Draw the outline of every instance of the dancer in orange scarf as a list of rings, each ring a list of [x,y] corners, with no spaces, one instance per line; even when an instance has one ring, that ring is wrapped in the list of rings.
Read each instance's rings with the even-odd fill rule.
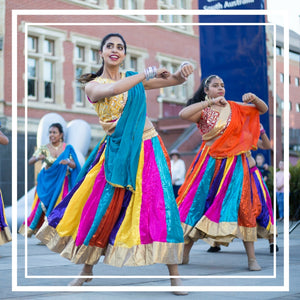
[[[217,242],[226,246],[235,238],[241,238],[244,243],[248,258],[248,270],[257,271],[261,269],[255,258],[254,243],[257,237],[257,228],[256,219],[261,211],[261,204],[258,197],[254,196],[251,181],[249,164],[246,155],[247,151],[256,149],[257,142],[259,138],[259,114],[267,112],[268,108],[264,102],[252,93],[248,93],[243,96],[243,103],[238,103],[226,100],[223,80],[215,74],[203,80],[200,87],[188,104],[180,113],[181,118],[197,123],[203,142],[200,149],[187,173],[186,179],[179,192],[177,202],[184,231],[185,247],[183,263],[188,263],[190,250],[194,242],[200,238],[210,243]]]

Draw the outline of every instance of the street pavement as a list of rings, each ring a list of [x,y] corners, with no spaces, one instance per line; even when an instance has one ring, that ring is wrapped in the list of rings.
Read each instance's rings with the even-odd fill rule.
[[[270,254],[268,240],[258,240],[255,245],[257,259],[262,268],[260,272],[250,272],[247,268],[247,258],[241,241],[237,239],[227,247],[223,247],[219,253],[207,253],[208,245],[202,241],[195,243],[190,256],[190,263],[186,265],[180,265],[179,269],[184,286],[181,290],[188,289],[190,294],[183,296],[177,296],[166,290],[170,289],[169,285],[168,272],[166,266],[158,264],[144,267],[129,267],[117,268],[106,265],[100,262],[94,268],[94,279],[80,287],[68,287],[68,283],[80,272],[82,266],[73,264],[58,254],[51,251],[34,237],[27,239],[27,247],[23,236],[18,235],[17,247],[13,252],[11,243],[0,246],[0,299],[49,299],[62,300],[117,299],[175,299],[179,297],[183,299],[258,299],[300,299],[300,224],[289,234],[289,270],[284,258],[284,237],[288,238],[288,229],[293,223],[283,226],[284,222],[277,222],[278,240],[279,252],[275,255]],[[12,252],[14,256],[13,262],[16,272],[12,272]],[[14,282],[12,286],[12,273]],[[15,290],[11,291],[13,285]]]

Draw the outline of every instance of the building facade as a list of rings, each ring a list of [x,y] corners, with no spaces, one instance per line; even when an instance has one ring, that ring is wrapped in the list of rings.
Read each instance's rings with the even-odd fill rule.
[[[166,1],[102,0],[86,0],[22,1],[14,0],[6,1],[0,0],[1,13],[0,30],[2,45],[0,52],[1,69],[0,116],[3,131],[11,138],[12,120],[11,116],[13,100],[17,102],[18,122],[18,198],[24,195],[25,164],[33,153],[36,145],[36,135],[40,119],[46,114],[52,112],[58,113],[68,122],[74,119],[82,119],[90,124],[92,133],[91,150],[104,135],[93,107],[87,100],[77,79],[82,73],[96,72],[100,66],[98,55],[101,38],[111,32],[117,32],[123,35],[127,43],[127,53],[123,69],[143,72],[145,68],[152,65],[165,67],[172,72],[176,71],[182,62],[189,61],[195,66],[195,72],[186,83],[180,86],[156,90],[147,91],[147,114],[159,131],[163,133],[164,127],[160,128],[160,120],[170,119],[174,127],[179,111],[198,85],[200,79],[199,64],[199,44],[198,27],[184,24],[198,21],[198,17],[180,14],[172,16],[167,14],[169,9],[177,9],[179,13],[186,9],[197,9],[197,1],[181,0]],[[6,204],[10,204],[11,186],[11,143],[8,147],[1,146],[1,166],[6,165],[7,170],[1,174],[0,182]],[[18,32],[17,41],[17,74],[12,74],[12,10],[26,10],[39,10],[18,15],[17,24]],[[125,9],[161,10],[161,13],[145,15],[130,15],[119,10]],[[28,189],[34,186],[34,169],[31,165],[28,169]],[[12,99],[12,78],[17,81],[17,99]],[[176,129],[172,129],[172,138],[165,140],[168,147],[176,137]],[[25,137],[28,141],[28,157],[24,157]],[[80,10],[79,14],[70,15],[71,10]],[[24,130],[26,113],[28,132]],[[50,10],[59,11],[54,16]]]

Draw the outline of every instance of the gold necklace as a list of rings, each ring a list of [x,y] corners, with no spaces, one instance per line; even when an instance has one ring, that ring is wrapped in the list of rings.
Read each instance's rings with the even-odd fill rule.
[[[61,147],[62,143],[60,142],[58,146],[54,146],[51,142],[51,145],[56,151]]]

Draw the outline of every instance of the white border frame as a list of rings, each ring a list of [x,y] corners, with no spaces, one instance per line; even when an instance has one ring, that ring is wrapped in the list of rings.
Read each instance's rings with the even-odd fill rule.
[[[183,286],[179,287],[165,286],[118,286],[118,291],[215,291],[285,291],[289,291],[289,251],[288,218],[284,218],[284,286]],[[12,10],[12,74],[18,73],[17,62],[17,52],[18,16],[25,15],[122,15],[155,15],[162,14],[162,10],[96,10]],[[89,291],[110,291],[114,286],[87,286],[81,287],[59,286],[19,286],[17,280],[17,189],[12,188],[12,291]],[[289,39],[288,16],[287,11],[247,10],[186,10],[184,14],[191,15],[265,15],[276,14],[284,17],[284,70],[285,78],[288,78],[289,70]],[[12,182],[17,182],[17,85],[17,81],[12,78],[12,99],[16,99],[12,103]],[[284,145],[289,145],[289,134],[288,101],[285,101],[284,112]],[[82,23],[85,25],[119,25],[134,26],[138,25],[155,26],[164,26],[167,24],[149,23],[138,23]],[[289,183],[288,176],[285,176],[285,181],[284,210],[289,212]],[[245,23],[186,23],[189,25],[245,25]],[[179,276],[182,278],[237,278],[234,276]],[[289,168],[289,151],[284,151],[284,163],[285,173]],[[126,276],[126,278],[170,278],[170,276]],[[289,88],[287,79],[284,83],[284,99],[289,99]],[[27,133],[27,101],[25,101],[25,133]],[[182,14],[182,12],[177,10],[168,10],[163,14]],[[124,276],[93,276],[96,278],[124,278]],[[271,23],[246,23],[248,25],[275,25]],[[70,276],[49,276],[44,278],[70,278]],[[26,25],[42,25],[50,23],[26,23]],[[25,157],[27,157],[27,139],[25,139]],[[272,278],[275,276],[257,276],[255,278]],[[63,23],[63,25],[77,25],[80,23]],[[41,278],[41,276],[30,276],[30,278]],[[25,176],[25,186],[27,186],[27,176]],[[244,278],[253,278],[253,276],[245,276]],[[57,25],[61,23],[51,23],[51,25]],[[25,198],[27,201],[27,192],[25,192]],[[274,101],[275,110],[276,112],[276,101]],[[170,25],[177,26],[177,22]],[[276,87],[276,78],[273,86]],[[27,236],[25,241],[27,249]],[[26,67],[25,63],[25,71],[27,77]],[[27,42],[25,39],[25,48]],[[276,77],[276,71],[273,75]]]

